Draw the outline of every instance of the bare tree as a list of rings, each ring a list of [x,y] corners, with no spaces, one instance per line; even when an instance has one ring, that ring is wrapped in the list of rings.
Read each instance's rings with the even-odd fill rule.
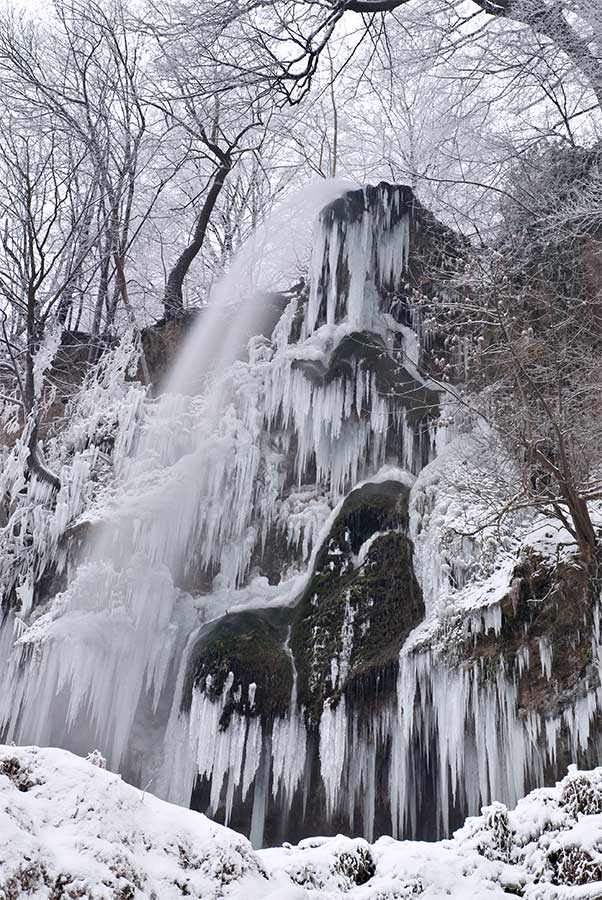
[[[88,326],[94,335],[114,327],[118,306],[122,305],[129,320],[136,321],[130,298],[126,270],[133,244],[165,184],[173,174],[173,169],[141,196],[144,170],[156,149],[161,137],[157,121],[149,122],[143,92],[144,87],[143,50],[127,16],[127,8],[117,1],[111,4],[81,3],[76,0],[56,0],[51,29],[44,31],[36,20],[8,15],[0,24],[0,71],[7,104],[29,109],[31,115],[52,117],[57,129],[73,142],[77,141],[86,158],[86,177],[94,187],[94,205],[88,214],[89,233],[93,235],[97,261],[96,300],[93,309],[87,309]]]
[[[0,315],[2,319],[3,368],[5,377],[15,390],[15,399],[21,408],[23,424],[27,431],[30,469],[53,487],[59,487],[58,478],[45,467],[40,454],[38,442],[39,419],[41,410],[44,371],[51,361],[39,357],[48,322],[53,318],[60,322],[66,297],[81,278],[90,253],[89,224],[90,193],[74,194],[74,184],[82,158],[73,147],[65,147],[62,136],[46,123],[31,126],[4,113],[0,141],[0,216],[2,221],[0,277]]]
[[[602,5],[600,0],[476,0],[464,3],[447,0],[346,0],[295,2],[276,0],[260,3],[250,1],[235,4],[237,28],[243,27],[254,52],[243,55],[231,74],[256,83],[262,80],[284,96],[288,103],[301,103],[312,88],[322,68],[321,60],[330,44],[338,42],[336,75],[341,74],[360,46],[368,46],[372,54],[385,58],[398,48],[411,53],[414,33],[427,30],[438,37],[438,47],[431,61],[449,58],[459,48],[474,47],[472,65],[462,76],[468,83],[483,78],[495,85],[505,47],[520,47],[519,57],[502,61],[502,66],[512,65],[514,71],[529,71],[533,56],[553,55],[545,81],[541,88],[543,93],[555,92],[559,83],[580,80],[589,88],[586,106],[600,108],[602,101],[602,68],[599,38],[602,26]],[[345,50],[341,51],[341,35],[348,35]]]
[[[194,129],[199,143],[215,161],[214,169],[203,193],[203,200],[197,213],[190,241],[181,253],[170,271],[167,280],[164,299],[165,315],[167,319],[177,317],[183,310],[183,284],[190,267],[205,243],[211,218],[230,172],[245,149],[240,147],[246,135],[261,123],[254,121],[246,125],[231,138],[225,138],[218,124],[214,127],[212,136],[208,135],[204,127],[197,121],[198,131]]]
[[[599,360],[602,349],[602,266],[599,151],[576,152],[553,146],[514,165],[515,188],[536,201],[530,212],[506,198],[503,204],[505,229],[496,248],[474,252],[466,269],[455,279],[457,291],[418,300],[435,345],[435,372],[445,393],[476,419],[487,424],[498,437],[500,447],[513,462],[513,479],[498,499],[497,516],[521,508],[539,509],[556,518],[574,538],[584,563],[596,573],[600,560],[599,542],[587,503],[602,498],[602,437],[599,425],[602,418]]]
[[[189,241],[169,270],[164,297],[165,316],[169,319],[178,316],[184,308],[183,284],[190,267],[204,246],[215,209],[232,170],[245,154],[258,153],[265,138],[273,104],[243,80],[239,83],[231,81],[231,71],[241,53],[240,42],[233,44],[227,28],[234,22],[238,25],[239,18],[229,3],[219,10],[215,9],[200,21],[193,11],[189,11],[185,24],[166,21],[160,17],[152,23],[152,31],[158,54],[156,65],[154,106],[164,117],[170,127],[178,130],[182,134],[181,157],[193,161],[198,174],[200,161],[205,167],[203,182],[191,205],[196,211]]]

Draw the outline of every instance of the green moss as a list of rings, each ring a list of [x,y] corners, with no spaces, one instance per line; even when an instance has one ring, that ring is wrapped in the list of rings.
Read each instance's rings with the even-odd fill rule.
[[[288,707],[292,688],[292,662],[284,646],[287,632],[286,610],[267,611],[263,610],[224,616],[210,633],[202,638],[192,654],[193,662],[189,676],[188,697],[194,684],[206,689],[207,677],[211,676],[209,696],[215,700],[221,697],[229,673],[233,672],[234,678],[221,725],[225,727],[232,713],[270,718],[283,715]],[[249,687],[252,683],[256,685],[254,706],[249,704]]]
[[[285,609],[253,611],[226,616],[201,638],[193,653],[186,694],[189,700],[194,684],[206,689],[207,677],[211,676],[208,690],[211,699],[221,698],[230,671],[235,676],[221,725],[226,726],[232,713],[270,718],[284,714],[290,702],[293,675],[291,659],[284,646],[290,624],[292,646],[299,678],[299,699],[313,721],[319,718],[325,699],[335,699],[343,693],[370,702],[382,689],[384,682],[393,683],[399,651],[410,630],[424,617],[423,599],[413,571],[413,547],[406,533],[408,488],[398,482],[365,485],[349,494],[317,558],[310,583],[293,610]],[[357,567],[357,554],[364,543],[374,535],[374,539],[361,566]],[[249,704],[249,684],[257,684],[254,707]],[[336,659],[340,674],[333,685],[331,662]]]
[[[350,563],[351,557],[359,552],[360,547],[377,531],[385,531],[397,528],[405,530],[408,523],[407,500],[408,488],[401,483],[392,481],[378,484],[369,483],[351,492],[346,499],[326,541],[317,556],[314,571],[314,579],[321,577],[328,578],[336,577],[342,565]]]
[[[318,720],[326,698],[336,700],[344,691],[346,695],[372,695],[390,668],[396,666],[399,651],[408,633],[423,618],[424,610],[421,593],[413,572],[412,544],[402,530],[407,523],[407,488],[396,482],[366,485],[349,496],[317,558],[313,576],[297,608],[291,641],[298,667],[300,700],[312,719]],[[361,567],[355,568],[354,558],[367,539],[380,532],[372,544]],[[333,681],[332,660],[335,664]]]

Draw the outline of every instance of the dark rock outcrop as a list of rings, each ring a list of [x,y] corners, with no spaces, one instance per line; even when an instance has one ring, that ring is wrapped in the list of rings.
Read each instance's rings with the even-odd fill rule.
[[[223,729],[227,727],[233,712],[248,716],[260,716],[267,720],[283,715],[287,710],[291,694],[293,675],[291,659],[285,648],[287,610],[260,610],[228,615],[221,619],[210,633],[199,642],[193,656],[189,690],[194,686],[201,687],[212,700],[218,700],[223,693],[228,677],[232,672],[233,679],[220,724]],[[256,690],[250,694],[250,685],[256,685]]]
[[[511,589],[501,604],[501,628],[497,636],[492,630],[475,635],[465,646],[465,658],[497,661],[503,657],[515,671],[520,707],[526,712],[538,712],[549,718],[558,716],[577,699],[596,686],[598,677],[592,654],[592,637],[596,590],[585,567],[576,559],[568,558],[555,563],[539,558],[534,552],[523,556],[515,567]],[[525,661],[519,672],[516,660],[521,652]]]
[[[407,525],[407,487],[399,482],[384,482],[379,484],[367,484],[351,493],[345,502],[324,545],[318,554],[310,582],[297,608],[291,641],[299,673],[299,696],[310,717],[318,721],[325,699],[336,700],[360,681],[395,666],[399,651],[406,637],[425,615],[422,596],[413,571],[411,542],[404,532]],[[373,538],[361,562],[357,556],[363,545]]]

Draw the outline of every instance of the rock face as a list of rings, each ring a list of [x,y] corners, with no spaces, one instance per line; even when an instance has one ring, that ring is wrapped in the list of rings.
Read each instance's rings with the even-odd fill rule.
[[[192,727],[201,729],[213,706],[222,725],[209,749],[199,746],[200,775],[193,799],[195,806],[250,833],[256,843],[341,830],[371,837],[375,833],[408,833],[428,837],[444,833],[492,797],[516,800],[524,788],[550,777],[561,757],[565,763],[581,749],[581,762],[591,762],[596,742],[593,732],[576,740],[577,707],[599,684],[591,649],[593,597],[571,561],[563,568],[540,561],[547,574],[530,572],[527,554],[498,583],[498,601],[492,605],[486,584],[476,586],[467,609],[450,604],[442,621],[432,607],[427,618],[421,581],[444,563],[450,584],[463,587],[465,547],[460,543],[451,559],[427,532],[433,524],[415,508],[412,528],[408,504],[413,472],[428,471],[433,447],[423,440],[438,411],[438,396],[423,374],[429,359],[412,343],[411,280],[425,292],[434,289],[420,277],[419,255],[438,253],[424,236],[436,234],[444,249],[462,249],[402,191],[385,226],[393,231],[401,225],[420,238],[393,293],[385,275],[387,239],[380,239],[380,256],[369,255],[372,276],[362,288],[375,303],[361,330],[348,323],[357,285],[348,262],[359,211],[373,208],[379,192],[356,192],[325,209],[321,253],[304,314],[295,318],[295,341],[305,348],[314,328],[340,327],[331,349],[319,354],[295,351],[294,369],[318,393],[337,383],[356,398],[358,379],[373,377],[378,394],[392,397],[382,458],[397,466],[393,481],[383,473],[350,491],[337,507],[313,552],[307,579],[290,607],[271,622],[271,644],[266,646],[264,616],[241,614],[240,644],[231,649],[228,664],[219,653],[220,629],[203,637],[197,675],[193,680]],[[246,679],[239,673],[244,643],[273,659],[280,678],[277,691],[252,654]],[[275,561],[287,559],[273,534],[256,560],[257,570],[274,582]],[[370,227],[383,228],[381,213],[364,230],[364,246],[372,247]],[[357,409],[357,425],[375,410],[374,396],[365,410]],[[420,579],[415,570],[414,534],[420,538]],[[401,441],[395,418],[401,416],[408,430]],[[545,585],[535,597],[525,596],[539,580]],[[369,447],[363,460],[376,476]],[[473,766],[474,782],[466,779],[466,766]],[[516,770],[508,758],[516,744]],[[253,833],[253,823],[262,820],[263,830]],[[373,329],[380,315],[386,330]],[[319,485],[319,471],[309,471]]]
[[[293,684],[293,668],[290,654],[286,652],[287,618],[279,611],[261,611],[228,615],[219,621],[207,636],[203,637],[192,653],[193,675],[189,690],[201,686],[210,700],[216,701],[221,698],[227,683],[229,695],[219,722],[219,728],[227,729],[233,712],[246,716],[258,716],[268,721],[285,714],[288,708]]]
[[[314,720],[319,721],[325,701],[335,705],[343,695],[362,693],[361,682],[385,682],[391,665],[395,668],[401,646],[410,632],[424,617],[424,607],[412,564],[413,546],[407,535],[407,512],[408,487],[401,482],[368,483],[352,492],[346,499],[324,543],[318,552],[310,581],[297,607],[291,637],[291,648],[295,656],[299,678],[299,701]]]
[[[597,606],[597,586],[591,583],[584,566],[574,558],[553,564],[531,552],[522,556],[514,570],[511,588],[500,604],[501,623],[498,633],[477,634],[466,646],[466,659],[505,658],[509,660],[523,659],[517,675],[518,699],[521,709],[540,713],[549,717],[558,717],[568,705],[597,685],[597,669],[593,655],[592,635],[596,632],[594,622]]]

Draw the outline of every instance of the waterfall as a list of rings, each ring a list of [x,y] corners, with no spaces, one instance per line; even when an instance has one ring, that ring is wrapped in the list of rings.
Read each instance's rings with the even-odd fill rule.
[[[4,656],[0,719],[5,739],[67,746],[82,752],[94,743],[102,747],[112,767],[147,774],[149,733],[154,744],[165,705],[170,705],[178,659],[195,624],[214,620],[234,606],[263,605],[288,591],[247,580],[254,547],[261,545],[285,501],[284,484],[291,475],[301,486],[314,474],[316,488],[307,519],[320,504],[322,519],[370,466],[383,462],[390,411],[373,378],[358,370],[353,381],[341,376],[322,385],[305,376],[304,362],[326,366],[342,335],[360,324],[362,311],[357,307],[352,321],[345,310],[299,344],[290,340],[292,326],[304,303],[302,296],[279,294],[281,307],[273,334],[251,342],[246,360],[240,353],[277,289],[287,288],[297,267],[305,264],[316,214],[350,185],[326,182],[309,189],[283,207],[243,251],[200,319],[166,383],[166,393],[145,403],[142,415],[135,395],[137,415],[124,416],[117,441],[133,449],[121,459],[117,490],[92,525],[84,561],[70,574],[68,587],[29,620],[20,618],[18,641],[9,640],[16,623],[12,613],[4,623],[1,639],[10,646]],[[199,567],[213,578],[215,590],[198,597],[185,589],[186,577]],[[397,409],[394,418],[410,459],[416,438]],[[367,246],[357,261],[353,282],[368,276],[374,247]],[[278,253],[285,224],[291,231],[284,250]],[[293,474],[284,470],[293,446],[295,450]],[[364,314],[374,324],[374,302]],[[305,563],[313,539],[305,538]],[[320,235],[326,228],[323,216],[317,228]],[[349,252],[343,241],[341,259]],[[358,244],[353,228],[348,237]]]

